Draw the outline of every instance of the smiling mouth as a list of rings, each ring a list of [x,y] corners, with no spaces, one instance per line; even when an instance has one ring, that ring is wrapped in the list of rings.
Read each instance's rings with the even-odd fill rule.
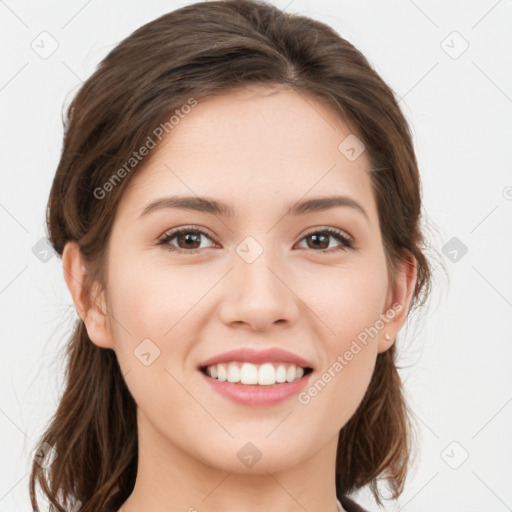
[[[253,385],[266,386],[290,383],[302,379],[314,370],[309,367],[301,367],[291,363],[271,363],[255,364],[244,362],[232,361],[234,362],[216,364],[209,366],[203,366],[198,369],[208,377],[221,382],[243,385]]]

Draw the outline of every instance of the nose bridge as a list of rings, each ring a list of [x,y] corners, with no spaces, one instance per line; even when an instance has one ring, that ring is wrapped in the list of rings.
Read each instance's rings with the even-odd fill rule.
[[[290,284],[286,285],[286,279],[283,275],[283,267],[280,263],[279,248],[274,250],[262,244],[272,238],[261,236],[258,241],[255,236],[247,236],[235,249],[234,269],[231,273],[227,302],[228,306],[224,310],[225,316],[224,320],[228,322],[238,321],[251,324],[255,328],[262,329],[278,321],[287,320],[293,320],[296,316],[295,296],[290,289]]]
[[[283,285],[276,276],[276,273],[280,267],[278,249],[273,250],[270,246],[270,236],[257,235],[258,239],[255,236],[249,235],[237,246],[235,251],[237,256],[235,260],[235,275],[237,279],[242,281],[242,285],[254,290],[261,291],[263,295],[274,294],[280,295],[279,290]]]

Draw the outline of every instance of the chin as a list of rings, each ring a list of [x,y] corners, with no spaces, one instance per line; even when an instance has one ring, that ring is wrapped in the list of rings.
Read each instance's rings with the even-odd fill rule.
[[[215,445],[216,449],[198,457],[207,465],[229,472],[240,474],[263,474],[278,472],[289,468],[308,458],[313,453],[319,450],[321,446],[315,447],[312,440],[300,440],[296,438],[290,443],[286,444],[283,438],[273,432],[270,437],[276,434],[274,439],[265,438],[266,434],[260,433],[258,437],[248,436],[231,438],[223,443],[216,441]],[[307,451],[304,447],[308,447]]]

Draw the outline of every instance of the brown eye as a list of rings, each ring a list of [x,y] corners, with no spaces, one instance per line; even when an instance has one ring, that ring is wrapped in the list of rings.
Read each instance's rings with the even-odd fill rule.
[[[199,229],[187,228],[180,228],[180,229],[172,231],[164,236],[160,241],[158,245],[164,245],[166,249],[173,251],[180,251],[193,253],[199,250],[202,241],[202,237],[209,239],[211,239],[207,233]],[[170,243],[176,238],[176,245]]]
[[[307,248],[319,250],[315,252],[335,252],[339,250],[344,250],[353,248],[352,240],[345,234],[343,232],[333,228],[324,228],[324,229],[312,232],[306,235],[302,240],[307,240]],[[330,239],[336,239],[341,243],[341,247],[336,247],[336,246],[329,248],[330,243]]]
[[[323,234],[312,234],[307,236],[306,239],[311,240],[310,248],[325,249],[329,248],[331,235],[326,234],[321,233]],[[313,246],[312,248],[311,246],[312,244]]]
[[[201,235],[196,232],[190,232],[186,233],[180,233],[175,236],[177,243],[180,248],[195,249],[199,248],[201,241]]]

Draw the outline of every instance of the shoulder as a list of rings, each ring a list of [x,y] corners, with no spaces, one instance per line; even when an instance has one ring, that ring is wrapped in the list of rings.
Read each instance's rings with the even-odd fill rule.
[[[361,507],[351,499],[345,496],[341,496],[340,495],[339,500],[346,512],[367,512],[366,510]]]

